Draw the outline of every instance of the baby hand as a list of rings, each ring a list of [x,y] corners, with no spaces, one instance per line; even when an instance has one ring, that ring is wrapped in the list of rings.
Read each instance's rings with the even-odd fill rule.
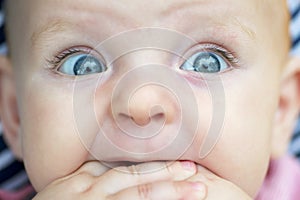
[[[206,197],[202,199],[209,200],[236,200],[234,199],[241,200],[251,200],[253,199],[247,195],[244,191],[232,183],[219,177],[208,170],[198,165],[197,166],[197,174],[186,180],[189,181],[196,182],[196,181],[204,184],[206,188]]]
[[[78,170],[67,177],[57,180],[50,184],[35,196],[34,200],[63,199],[70,199],[75,200],[79,199],[116,200],[122,199],[127,200],[156,199],[154,200],[177,199],[203,199],[206,191],[202,184],[197,183],[197,178],[196,174],[197,168],[193,162],[178,162],[169,163],[159,162],[145,163],[128,167],[119,167],[115,169],[109,169],[98,162],[90,162],[85,164]],[[213,187],[209,192],[213,193]],[[154,170],[151,172],[148,170]]]

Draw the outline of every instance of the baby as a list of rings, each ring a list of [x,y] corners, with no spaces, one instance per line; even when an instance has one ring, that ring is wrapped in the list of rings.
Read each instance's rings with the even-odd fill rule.
[[[290,44],[288,33],[289,14],[284,0],[241,0],[149,1],[127,0],[114,1],[88,0],[84,1],[72,0],[53,1],[49,0],[9,0],[6,4],[6,17],[9,51],[9,57],[0,59],[0,113],[6,139],[14,153],[23,160],[30,179],[37,193],[35,199],[239,199],[255,199],[265,179],[270,161],[278,158],[284,154],[300,107],[300,61],[288,55]]]

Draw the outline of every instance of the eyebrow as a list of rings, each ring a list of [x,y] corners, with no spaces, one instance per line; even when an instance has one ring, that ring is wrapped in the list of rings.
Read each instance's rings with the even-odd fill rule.
[[[51,35],[59,32],[63,32],[67,30],[74,25],[70,22],[60,19],[55,19],[51,21],[40,27],[37,31],[33,32],[30,39],[31,41],[32,47],[36,46],[37,44],[40,40],[50,38],[47,36],[51,36]]]
[[[53,19],[48,21],[45,25],[43,25],[36,30],[36,31],[32,33],[31,37],[31,41],[32,47],[35,47],[41,41],[50,40],[52,35],[58,33],[65,32],[71,28],[75,26],[75,24],[70,21],[69,21],[59,18],[55,19]],[[163,16],[170,15],[175,12],[184,10],[190,7],[198,6],[200,6],[198,5],[205,1],[192,1],[194,2],[189,2],[173,4],[172,5],[162,12]],[[254,31],[237,17],[236,16],[232,16],[226,21],[230,21],[232,25],[239,27],[250,39],[254,40],[256,37],[256,32]],[[218,24],[222,26],[228,26],[227,22],[223,22],[222,19],[215,19],[216,24]]]
[[[166,16],[170,15],[175,11],[179,11],[187,9],[191,7],[195,7],[207,2],[204,0],[195,0],[197,1],[181,2],[172,4],[172,5],[163,12],[163,15],[167,15]],[[257,36],[255,31],[253,30],[239,19],[237,16],[231,16],[229,20],[234,25],[240,28],[241,28],[241,30],[249,36],[249,38],[254,40],[256,37]],[[221,20],[216,21],[216,23],[221,25],[222,26],[226,26],[227,24],[223,22],[223,19],[219,19]]]
[[[256,37],[256,32],[253,30],[248,26],[239,20],[238,18],[234,16],[231,21],[233,22],[233,24],[241,28],[242,31],[248,35],[250,39],[254,40],[257,36]]]

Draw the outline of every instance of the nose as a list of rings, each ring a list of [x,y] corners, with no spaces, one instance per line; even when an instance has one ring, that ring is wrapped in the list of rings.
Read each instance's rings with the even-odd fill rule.
[[[144,126],[148,124],[152,121],[163,121],[166,123],[170,123],[174,120],[175,110],[174,99],[172,94],[161,86],[155,85],[150,85],[148,86],[140,87],[133,93],[128,103],[128,112],[123,114],[131,118],[136,124],[140,126]]]
[[[116,107],[115,112],[115,116],[118,121],[132,121],[135,125],[140,126],[146,126],[151,123],[168,124],[172,123],[176,117],[176,98],[173,93],[166,88],[160,85],[149,83],[151,84],[139,86],[135,89],[128,95],[124,91],[118,95],[118,98],[114,106]]]
[[[159,66],[152,64],[147,65],[138,66],[129,70],[124,69],[125,73],[122,71],[117,71],[111,82],[108,82],[96,90],[96,111],[98,123],[101,126],[91,148],[93,153],[103,160],[118,161],[127,161],[140,162],[154,160],[174,160],[180,157],[190,145],[194,139],[198,123],[197,103],[195,100],[193,91],[188,83],[174,70],[164,66]],[[105,98],[105,93],[109,93],[109,98]]]

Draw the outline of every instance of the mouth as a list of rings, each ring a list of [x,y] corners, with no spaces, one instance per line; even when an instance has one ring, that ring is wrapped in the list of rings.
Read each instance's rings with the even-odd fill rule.
[[[154,162],[167,163],[171,163],[176,161],[172,160],[174,161],[168,160],[154,160],[150,161],[137,162],[131,161],[116,161],[110,162],[104,161],[100,161],[102,164],[108,166],[112,168],[120,167],[124,166],[125,167],[133,166],[146,163]]]
[[[106,171],[111,170],[115,170],[119,171],[123,173],[128,173],[128,172],[132,173],[132,170],[137,170],[138,168],[138,174],[146,174],[151,173],[162,170],[167,167],[175,163],[176,162],[189,162],[193,163],[197,166],[197,170],[199,170],[199,167],[208,171],[220,177],[223,177],[219,175],[215,171],[208,168],[204,165],[198,163],[192,160],[187,160],[181,159],[183,160],[150,160],[139,162],[129,160],[113,161],[89,160],[91,161],[98,162],[102,165],[106,167]]]
[[[147,173],[155,171],[160,170],[173,164],[176,162],[189,162],[193,163],[197,166],[205,167],[192,160],[150,160],[148,161],[139,162],[129,161],[115,161],[111,162],[103,161],[97,161],[99,162],[103,165],[111,169],[117,169],[117,170],[121,167],[134,167],[139,165],[143,165],[144,166],[140,168],[147,169],[142,173]]]
[[[106,166],[109,169],[111,169],[119,171],[123,173],[132,173],[132,171],[133,171],[139,174],[147,174],[156,172],[168,168],[176,162],[180,162],[187,161],[192,162],[198,165],[198,164],[193,161],[187,160],[152,160],[150,161],[137,162],[127,161],[120,161],[110,162],[100,161],[102,165]]]

